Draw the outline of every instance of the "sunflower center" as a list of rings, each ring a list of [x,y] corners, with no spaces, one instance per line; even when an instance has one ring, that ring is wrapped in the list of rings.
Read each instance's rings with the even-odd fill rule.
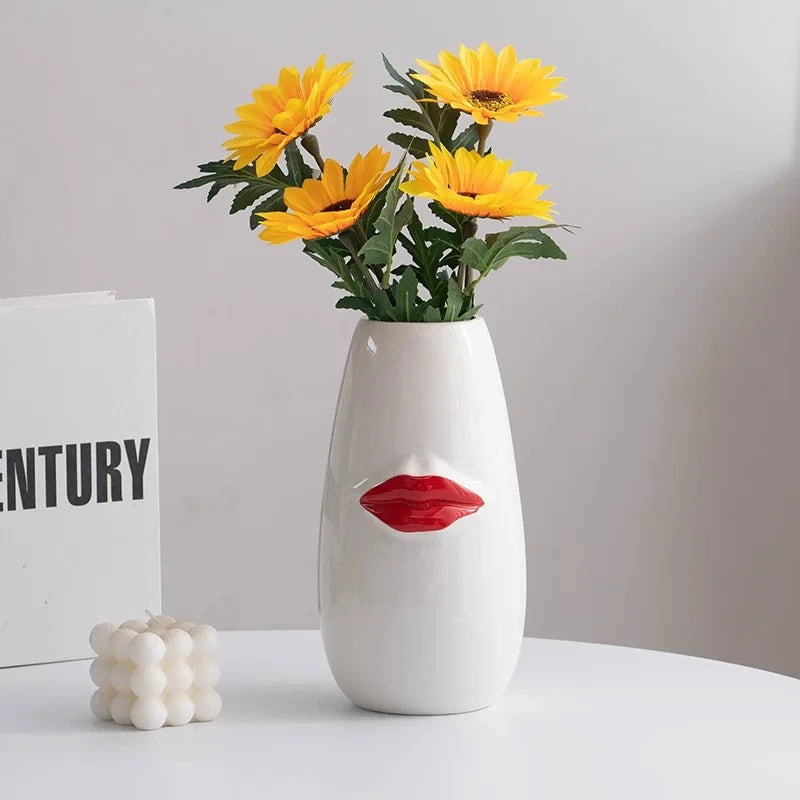
[[[477,198],[477,193],[473,192],[459,192],[457,193],[461,196],[466,197],[473,199]]]
[[[322,212],[334,212],[347,210],[351,208],[354,201],[350,199],[344,199],[333,203],[322,209]]]
[[[481,90],[470,91],[467,97],[472,104],[487,110],[493,111],[497,111],[513,103],[513,101],[509,94],[492,90]]]

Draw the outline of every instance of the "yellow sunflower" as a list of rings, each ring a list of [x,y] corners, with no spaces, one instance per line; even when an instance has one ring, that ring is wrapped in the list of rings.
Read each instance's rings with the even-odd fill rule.
[[[455,108],[471,114],[477,123],[484,125],[493,120],[513,122],[521,115],[542,116],[534,107],[565,98],[564,94],[554,91],[564,78],[551,76],[556,68],[552,66],[542,66],[539,59],[518,60],[514,48],[509,44],[497,54],[487,43],[482,43],[476,51],[460,45],[458,56],[443,50],[439,56],[440,65],[418,59],[419,65],[428,72],[412,76],[426,85],[437,98]]]
[[[222,145],[233,153],[229,159],[235,159],[234,169],[240,169],[256,160],[256,173],[260,178],[272,170],[286,146],[293,140],[307,132],[317,121],[331,110],[330,100],[350,79],[351,62],[343,62],[326,70],[324,54],[313,67],[306,68],[302,78],[295,67],[283,68],[280,72],[277,85],[267,84],[252,92],[254,102],[237,108],[238,120],[226,126],[226,130],[236,135]]]
[[[488,217],[498,219],[516,216],[532,216],[552,222],[551,210],[554,202],[538,199],[549,186],[536,183],[537,174],[529,172],[509,172],[512,162],[500,160],[492,154],[482,156],[476,152],[460,148],[454,155],[444,149],[431,144],[431,154],[426,161],[416,161],[411,165],[410,180],[399,186],[404,192],[434,200],[449,210],[472,217]]]
[[[353,226],[364,213],[372,200],[386,183],[394,171],[385,169],[391,155],[375,145],[365,156],[357,154],[351,163],[345,178],[342,166],[332,159],[326,160],[321,179],[306,179],[301,187],[290,187],[285,190],[283,197],[289,212],[272,212],[260,214],[264,230],[258,235],[269,243],[280,244],[299,238],[306,240],[327,237]]]

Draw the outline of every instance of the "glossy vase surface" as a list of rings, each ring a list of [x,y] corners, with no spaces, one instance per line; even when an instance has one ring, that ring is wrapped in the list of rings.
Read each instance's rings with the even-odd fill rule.
[[[330,669],[341,690],[357,705],[377,711],[408,714],[446,714],[475,710],[494,703],[505,689],[515,668],[523,633],[526,585],[524,534],[512,441],[502,384],[489,331],[483,319],[449,323],[391,323],[362,320],[356,326],[344,372],[333,429],[322,507],[319,562],[319,591],[321,631]]]

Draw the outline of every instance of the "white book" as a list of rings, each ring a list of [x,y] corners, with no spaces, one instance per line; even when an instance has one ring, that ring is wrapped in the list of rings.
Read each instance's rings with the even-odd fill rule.
[[[160,610],[160,571],[155,313],[152,299],[116,301],[114,292],[89,293],[0,300],[0,667],[89,657],[88,633],[97,622],[141,618],[145,609]]]

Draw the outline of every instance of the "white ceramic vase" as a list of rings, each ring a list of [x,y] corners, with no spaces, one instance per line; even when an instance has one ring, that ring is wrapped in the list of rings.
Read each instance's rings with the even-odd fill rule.
[[[449,323],[392,323],[361,320],[356,327],[346,363],[332,435],[321,518],[319,574],[321,629],[329,665],[339,687],[355,704],[371,710],[405,714],[447,714],[475,710],[494,703],[504,691],[516,666],[523,631],[526,588],[524,535],[513,447],[502,385],[490,335],[483,319]]]

